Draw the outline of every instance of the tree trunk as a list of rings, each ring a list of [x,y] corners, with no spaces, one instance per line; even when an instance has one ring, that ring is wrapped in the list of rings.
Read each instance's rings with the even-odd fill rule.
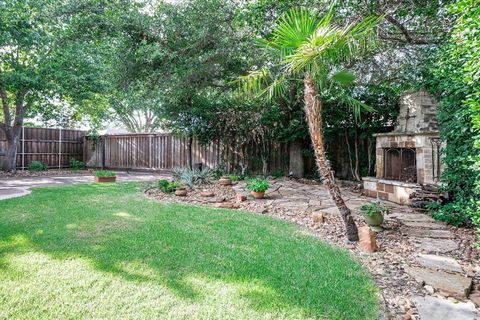
[[[188,145],[188,161],[190,169],[193,169],[193,135],[189,136]]]
[[[3,162],[2,160],[1,168],[3,171],[7,171],[7,172],[16,170],[16,163],[17,147],[19,138],[19,134],[15,135],[12,131],[11,135],[11,139],[7,138],[6,142],[7,146],[5,152],[5,156]]]
[[[358,241],[358,231],[350,210],[346,205],[341,195],[340,189],[335,183],[333,173],[326,157],[322,125],[321,104],[313,79],[307,74],[304,79],[305,90],[304,93],[304,108],[307,119],[311,139],[319,172],[325,185],[329,192],[331,197],[338,209],[344,222],[346,230],[346,234],[349,241]]]

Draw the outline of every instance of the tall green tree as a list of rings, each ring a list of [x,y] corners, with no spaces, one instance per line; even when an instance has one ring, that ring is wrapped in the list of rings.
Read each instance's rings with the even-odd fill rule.
[[[99,107],[94,101],[98,98],[104,87],[103,76],[104,64],[101,53],[104,47],[97,37],[98,24],[96,28],[82,29],[85,25],[92,26],[91,18],[99,16],[98,10],[107,10],[98,2],[84,1],[22,0],[2,0],[0,4],[0,95],[2,106],[0,128],[4,133],[7,141],[4,159],[1,164],[1,169],[9,171],[15,170],[16,152],[22,126],[26,116],[44,113],[64,108],[66,104],[72,107],[77,107],[85,113],[94,112]]]
[[[334,5],[332,5],[328,13],[321,18],[314,12],[303,9],[295,9],[290,11],[278,21],[270,37],[262,41],[263,45],[272,53],[272,59],[266,67],[252,72],[248,75],[240,79],[246,91],[266,94],[270,97],[285,94],[291,80],[299,79],[303,82],[304,92],[304,109],[317,165],[320,175],[339,211],[344,222],[347,237],[351,241],[358,241],[358,231],[350,211],[343,199],[339,188],[336,183],[326,155],[323,129],[322,106],[322,97],[334,95],[333,88],[336,82],[341,85],[353,82],[355,76],[339,69],[344,63],[352,61],[375,43],[375,36],[374,29],[379,21],[378,17],[368,17],[357,23],[352,23],[340,28],[333,24]],[[336,96],[353,107],[357,111],[365,105],[348,96],[340,95]]]

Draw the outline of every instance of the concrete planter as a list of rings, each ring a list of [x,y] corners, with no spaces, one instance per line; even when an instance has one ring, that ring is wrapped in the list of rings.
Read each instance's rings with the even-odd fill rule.
[[[97,183],[101,183],[116,182],[116,176],[110,177],[99,177],[95,176],[94,179],[95,182]]]

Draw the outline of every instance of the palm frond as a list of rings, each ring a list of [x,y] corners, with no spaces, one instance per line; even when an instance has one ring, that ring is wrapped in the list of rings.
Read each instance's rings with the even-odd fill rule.
[[[337,97],[337,98],[339,102],[345,105],[351,109],[354,115],[355,119],[355,121],[360,121],[361,119],[361,115],[362,111],[370,112],[374,111],[374,109],[361,101],[352,97],[353,96],[347,95],[341,95]]]

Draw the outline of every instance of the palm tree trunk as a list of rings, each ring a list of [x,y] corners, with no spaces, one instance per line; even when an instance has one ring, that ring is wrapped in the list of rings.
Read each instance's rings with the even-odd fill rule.
[[[346,205],[341,195],[340,189],[335,183],[334,177],[325,153],[324,138],[322,126],[321,103],[313,80],[310,75],[305,75],[304,82],[305,87],[304,92],[304,108],[307,119],[311,139],[319,172],[325,185],[329,192],[331,197],[338,209],[344,222],[346,230],[346,234],[349,241],[358,241],[358,231],[350,210]]]

